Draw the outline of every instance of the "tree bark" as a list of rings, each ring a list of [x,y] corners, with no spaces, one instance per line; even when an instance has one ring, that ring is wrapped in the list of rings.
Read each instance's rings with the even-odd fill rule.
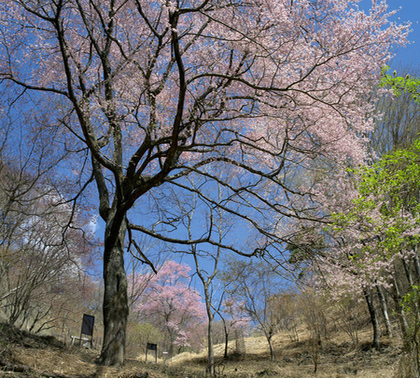
[[[405,271],[408,282],[410,286],[409,292],[414,285],[414,280],[412,274],[410,265],[403,257],[401,260]],[[417,301],[414,301],[414,310],[415,308],[417,318],[419,318],[420,317],[420,313],[419,308]]]
[[[402,298],[400,289],[398,281],[395,275],[394,276],[394,286],[395,290],[394,295],[394,300],[396,308],[396,310],[399,316],[399,318],[403,339],[407,338],[408,332],[408,325],[405,313],[402,307]]]
[[[271,361],[275,361],[275,357],[274,350],[272,343],[272,336],[270,335],[271,336],[267,336],[267,340],[269,345],[270,355],[270,359]]]
[[[269,346],[270,355],[270,359],[271,361],[275,361],[275,357],[274,350],[272,343],[273,332],[270,330],[263,329],[263,331]]]
[[[106,225],[105,236],[104,267],[103,275],[105,288],[103,306],[104,338],[103,346],[100,358],[100,363],[104,365],[123,365],[125,357],[126,329],[128,314],[127,278],[124,263],[124,242],[126,231],[125,216],[115,214],[109,217]]]
[[[388,308],[386,299],[383,291],[381,287],[377,285],[377,290],[379,297],[383,314],[385,320],[385,324],[388,336],[392,338],[392,328],[388,312]]]
[[[207,371],[210,376],[215,376],[215,366],[214,349],[213,334],[214,318],[211,306],[211,300],[209,291],[208,284],[204,283],[204,290],[205,294],[206,308],[208,319],[208,332],[207,336],[208,340],[208,362]]]
[[[226,322],[223,317],[222,320],[224,328],[225,339],[224,354],[224,359],[227,359],[228,355],[228,351],[229,337],[229,333],[228,328],[226,324]]]
[[[207,369],[210,376],[215,376],[215,364],[214,353],[213,332],[213,328],[214,322],[213,315],[210,310],[208,313],[209,318],[207,319],[209,320],[208,325],[208,365]]]
[[[418,282],[420,279],[420,264],[419,257],[417,251],[417,243],[414,247],[414,253],[415,251],[414,259],[414,263],[416,271],[417,276],[416,281]]]
[[[378,319],[377,310],[374,302],[373,291],[368,289],[364,289],[364,294],[368,307],[373,328],[373,341],[372,345],[376,350],[380,350],[380,332]]]

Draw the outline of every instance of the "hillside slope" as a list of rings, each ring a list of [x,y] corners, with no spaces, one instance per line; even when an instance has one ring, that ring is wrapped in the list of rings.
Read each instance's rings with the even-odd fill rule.
[[[359,335],[360,343],[357,348],[353,348],[343,335],[338,333],[325,341],[318,351],[318,372],[314,374],[314,361],[316,350],[303,333],[299,342],[291,342],[286,334],[279,334],[275,338],[276,362],[270,362],[267,345],[263,337],[245,338],[245,353],[241,355],[234,353],[233,347],[227,360],[222,360],[223,345],[216,346],[217,372],[220,377],[250,378],[267,377],[296,378],[312,377],[327,378],[341,378],[357,376],[367,378],[395,378],[401,352],[398,340],[384,340],[382,352],[374,351],[369,345],[370,334],[369,330],[362,330]],[[144,357],[140,356],[138,360],[129,360],[124,367],[118,368],[103,367],[96,365],[97,351],[66,346],[52,337],[37,336],[0,323],[0,377],[63,378],[106,378],[110,377],[131,378],[189,378],[205,376],[206,352],[195,354],[185,353],[177,356],[164,366],[160,360],[158,364],[144,362]]]

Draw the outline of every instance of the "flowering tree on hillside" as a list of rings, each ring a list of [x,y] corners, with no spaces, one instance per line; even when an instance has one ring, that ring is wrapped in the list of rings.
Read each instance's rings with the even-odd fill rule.
[[[206,311],[200,295],[195,289],[191,287],[190,276],[190,267],[185,264],[180,264],[173,261],[166,261],[152,278],[148,282],[146,288],[135,306],[135,311],[139,313],[140,317],[146,319],[155,326],[159,326],[163,332],[167,335],[169,357],[173,356],[175,346],[189,346],[193,335],[189,332],[197,326],[197,324],[204,323],[206,319]]]
[[[390,57],[391,44],[405,42],[408,27],[388,22],[386,1],[373,2],[371,11],[364,13],[352,0],[258,0],[246,1],[216,0],[169,1],[147,0],[64,0],[50,1],[0,0],[0,79],[16,119],[24,121],[24,113],[41,114],[60,130],[61,147],[74,157],[64,171],[75,201],[81,199],[75,191],[86,191],[90,182],[96,183],[99,214],[105,223],[104,242],[104,337],[101,362],[108,365],[124,363],[128,310],[127,279],[124,267],[125,238],[134,238],[136,233],[143,233],[168,243],[212,245],[241,254],[251,255],[282,241],[278,234],[277,218],[306,217],[294,204],[294,196],[311,194],[311,183],[296,184],[291,173],[307,169],[318,155],[334,160],[361,161],[365,155],[361,136],[372,127],[372,120],[365,114],[372,109],[365,96],[368,86],[376,81],[381,67]],[[182,191],[197,193],[201,204],[219,207],[233,219],[238,230],[254,230],[260,234],[258,246],[245,244],[241,239],[220,242],[213,238],[211,221],[207,233],[197,227],[191,239],[183,226],[184,214],[170,207],[170,198]],[[224,187],[229,203],[218,201],[213,191],[216,182]],[[149,261],[139,248],[139,256],[145,261]],[[21,98],[30,99],[23,108]]]
[[[366,299],[373,322],[374,330],[374,344],[378,349],[380,345],[380,332],[372,294],[375,289],[382,298],[382,290],[390,289],[395,293],[396,307],[407,349],[412,354],[409,358],[414,361],[413,376],[420,376],[420,371],[418,357],[419,317],[418,283],[420,278],[420,258],[418,252],[420,225],[420,205],[418,197],[420,189],[420,170],[418,159],[420,152],[420,141],[416,140],[410,148],[398,150],[383,156],[377,163],[369,167],[363,167],[355,172],[357,179],[356,183],[357,195],[348,209],[335,215],[335,222],[331,232],[335,242],[329,252],[321,260],[325,279],[336,295],[354,293],[363,295]]]
[[[322,203],[326,214],[333,214],[330,226],[311,225],[306,221],[300,221],[290,248],[291,255],[290,262],[307,273],[307,278],[314,278],[318,288],[323,287],[335,299],[350,297],[357,300],[365,298],[373,327],[373,347],[380,349],[380,314],[377,308],[379,302],[388,334],[392,334],[386,294],[393,298],[395,303],[395,313],[400,322],[401,330],[405,343],[405,351],[401,365],[406,365],[407,376],[418,377],[420,373],[418,356],[419,318],[418,284],[420,277],[420,259],[418,251],[420,224],[419,186],[420,178],[419,158],[420,152],[420,141],[415,139],[406,120],[416,114],[417,108],[413,107],[402,111],[403,117],[395,117],[395,110],[385,115],[378,125],[379,133],[384,133],[380,159],[350,170],[329,185],[332,190],[319,190],[318,200]],[[405,101],[419,102],[420,80],[409,76],[400,77],[388,74],[385,66],[380,86],[392,87],[396,97],[406,93]],[[400,111],[402,106],[393,96],[388,96],[387,101]]]

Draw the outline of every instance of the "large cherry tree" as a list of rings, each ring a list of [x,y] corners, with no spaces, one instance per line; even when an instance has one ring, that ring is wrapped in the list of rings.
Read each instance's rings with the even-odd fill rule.
[[[328,159],[361,161],[365,156],[361,136],[372,127],[366,93],[370,83],[377,81],[380,69],[389,57],[391,44],[404,43],[408,27],[389,23],[386,3],[374,1],[368,13],[358,9],[357,1],[343,0],[173,0],[0,0],[0,79],[16,113],[45,111],[43,116],[62,128],[62,148],[75,156],[70,165],[61,170],[68,180],[80,183],[73,190],[85,190],[89,182],[96,182],[99,213],[105,224],[103,257],[104,293],[104,340],[101,358],[102,364],[123,364],[128,310],[126,273],[124,267],[125,242],[148,262],[134,238],[139,232],[167,243],[190,244],[209,244],[243,254],[253,254],[279,241],[279,218],[299,217],[302,209],[294,205],[293,196],[312,194],[309,180],[295,181],[293,174],[311,167],[314,158],[322,156]],[[211,216],[189,236],[182,211],[176,211],[171,202],[182,191],[195,193],[210,215],[216,205],[235,220],[236,230],[256,231],[260,234],[256,243],[233,237],[221,245],[217,237],[213,239]],[[227,202],[217,198],[216,185],[224,186]],[[16,108],[20,97],[30,98],[24,108]]]

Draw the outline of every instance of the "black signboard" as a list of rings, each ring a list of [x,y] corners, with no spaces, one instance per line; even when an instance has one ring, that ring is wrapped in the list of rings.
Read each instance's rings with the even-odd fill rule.
[[[81,333],[89,336],[93,336],[94,320],[94,316],[84,314],[83,317],[82,328]]]
[[[148,353],[148,349],[149,350],[155,351],[155,363],[157,363],[157,344],[149,343],[147,343],[146,348],[146,358],[145,358],[147,362]]]
[[[157,351],[157,344],[147,343],[147,349],[150,350]]]

